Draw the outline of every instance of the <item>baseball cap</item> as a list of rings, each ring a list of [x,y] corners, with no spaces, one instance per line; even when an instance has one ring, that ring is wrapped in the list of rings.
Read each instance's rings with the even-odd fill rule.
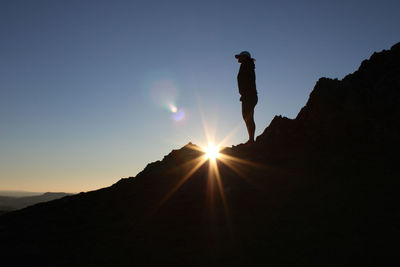
[[[236,54],[235,57],[236,58],[238,59],[240,56],[246,56],[250,58],[251,58],[251,54],[247,51],[243,51],[239,54]]]

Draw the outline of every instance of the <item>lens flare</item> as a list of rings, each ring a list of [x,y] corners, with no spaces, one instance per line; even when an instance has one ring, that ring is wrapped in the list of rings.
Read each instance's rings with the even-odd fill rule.
[[[183,120],[185,117],[185,112],[181,109],[177,109],[177,111],[172,114],[174,115],[172,115],[174,120],[177,122]]]
[[[176,113],[178,110],[179,109],[175,106],[171,104],[168,106],[170,107],[170,111],[173,113]]]
[[[169,104],[169,109],[171,113],[172,111],[172,118],[177,122],[183,120],[185,117],[185,111],[184,113],[183,109],[179,108],[173,104]]]

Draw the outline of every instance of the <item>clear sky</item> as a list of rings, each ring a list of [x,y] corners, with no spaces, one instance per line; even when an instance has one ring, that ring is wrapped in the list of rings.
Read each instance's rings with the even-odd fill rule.
[[[284,1],[187,1],[66,1],[38,1],[1,0],[0,5],[0,190],[57,191],[80,192],[111,185],[123,177],[134,176],[150,162],[159,160],[173,149],[179,148],[190,141],[200,144],[206,143],[202,117],[210,129],[215,130],[215,141],[219,141],[232,132],[231,138],[224,144],[229,146],[247,141],[247,133],[242,119],[236,77],[239,66],[233,55],[243,50],[249,50],[255,59],[259,102],[255,109],[256,135],[261,134],[274,116],[280,114],[293,119],[305,104],[318,77],[341,78],[357,69],[360,63],[374,52],[383,50],[400,41],[400,1],[371,0],[365,1]]]

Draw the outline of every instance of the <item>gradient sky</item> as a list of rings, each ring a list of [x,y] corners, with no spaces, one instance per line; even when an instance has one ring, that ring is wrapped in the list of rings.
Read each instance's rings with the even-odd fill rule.
[[[238,144],[247,140],[247,133],[242,119],[236,77],[239,66],[233,55],[243,50],[249,50],[256,59],[256,71],[259,102],[255,109],[256,135],[261,134],[274,116],[280,114],[293,119],[305,104],[312,89],[319,77],[341,78],[357,69],[361,62],[374,52],[389,48],[400,40],[400,1],[281,1],[41,1],[1,0],[0,8],[0,190],[57,191],[80,192],[111,185],[123,177],[134,176],[150,162],[159,160],[173,149],[179,148],[190,141],[199,144],[207,143],[201,116],[210,128],[215,131],[215,141],[219,141],[232,132],[232,136],[225,145]],[[173,105],[179,109],[177,113],[170,112]]]

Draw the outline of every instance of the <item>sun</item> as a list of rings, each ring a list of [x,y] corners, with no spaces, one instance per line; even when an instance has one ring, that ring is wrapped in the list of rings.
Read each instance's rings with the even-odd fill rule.
[[[210,160],[215,161],[219,156],[220,155],[219,152],[220,147],[219,146],[215,146],[214,144],[210,142],[208,145],[208,147],[204,147],[203,150],[205,153],[205,158]]]

